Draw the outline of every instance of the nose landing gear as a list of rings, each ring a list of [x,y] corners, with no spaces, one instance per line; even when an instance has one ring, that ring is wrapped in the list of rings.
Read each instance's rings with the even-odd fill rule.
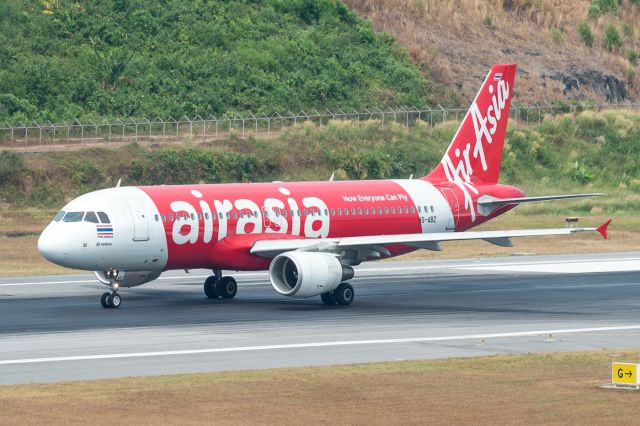
[[[109,270],[106,274],[111,282],[110,286],[111,292],[106,292],[102,294],[101,299],[101,304],[103,308],[112,308],[116,309],[120,307],[122,300],[121,296],[117,292],[119,288],[118,279],[121,279],[119,271],[115,270]]]

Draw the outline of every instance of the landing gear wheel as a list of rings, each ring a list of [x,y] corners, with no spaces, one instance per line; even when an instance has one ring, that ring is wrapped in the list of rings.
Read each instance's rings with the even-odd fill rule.
[[[321,299],[324,305],[333,305],[336,303],[336,299],[333,293],[332,292],[329,292],[321,294]]]
[[[236,295],[237,291],[237,283],[233,277],[228,276],[223,278],[216,284],[217,291],[220,296],[225,299],[231,299]]]
[[[354,298],[354,290],[352,286],[348,283],[342,283],[333,291],[333,295],[337,303],[337,304],[345,306],[349,305],[353,302]]]
[[[106,292],[102,294],[101,299],[101,304],[103,308],[108,308],[111,306],[109,305],[110,299],[110,293],[108,292]]]
[[[217,290],[217,281],[215,276],[210,276],[205,280],[204,287],[204,292],[207,297],[211,299],[215,299],[219,297],[219,294]]]
[[[116,294],[115,292],[110,294],[109,299],[109,306],[112,308],[116,309],[120,307],[121,303],[121,297],[117,292]]]

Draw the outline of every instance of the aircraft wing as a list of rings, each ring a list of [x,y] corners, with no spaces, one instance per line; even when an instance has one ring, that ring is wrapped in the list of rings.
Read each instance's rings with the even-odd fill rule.
[[[444,241],[483,240],[500,246],[511,247],[511,238],[558,235],[565,235],[584,232],[599,232],[606,240],[607,236],[607,228],[611,222],[611,218],[596,228],[565,228],[493,231],[479,231],[409,234],[383,235],[338,238],[312,239],[256,240],[249,252],[267,258],[272,258],[283,252],[298,250],[340,253],[347,250],[355,250],[363,254],[363,258],[378,257],[389,254],[385,246],[397,244],[401,244],[433,250],[440,250],[439,243]]]

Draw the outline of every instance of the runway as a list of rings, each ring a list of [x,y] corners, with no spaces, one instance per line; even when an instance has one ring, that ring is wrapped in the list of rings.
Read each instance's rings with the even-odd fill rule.
[[[153,283],[121,291],[123,302],[121,309],[101,309],[98,296],[106,289],[90,275],[0,278],[0,383],[7,384],[246,369],[301,366],[510,353],[632,348],[640,346],[640,252],[586,255],[513,257],[476,260],[365,263],[356,269],[356,299],[351,307],[323,307],[318,297],[305,300],[283,298],[271,288],[266,272],[234,274],[240,287],[234,300],[207,300],[201,289],[207,271],[169,272]]]

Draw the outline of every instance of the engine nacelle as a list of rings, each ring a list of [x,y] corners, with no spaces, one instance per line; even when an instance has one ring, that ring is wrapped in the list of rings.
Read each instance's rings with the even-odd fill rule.
[[[118,279],[118,283],[120,287],[135,287],[149,282],[156,279],[161,275],[162,271],[120,271],[120,275],[124,275],[122,279]],[[110,285],[111,281],[107,275],[107,271],[94,271],[99,281],[106,285]]]
[[[354,274],[353,268],[341,264],[336,256],[326,253],[304,252],[293,251],[283,253],[274,258],[269,269],[270,279],[273,287],[280,294],[291,297],[303,298],[316,296],[334,290],[341,282],[352,278]]]

